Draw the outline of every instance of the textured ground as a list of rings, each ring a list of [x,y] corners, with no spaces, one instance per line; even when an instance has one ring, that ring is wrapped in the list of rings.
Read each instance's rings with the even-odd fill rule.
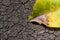
[[[31,14],[33,3],[34,5],[35,0],[0,0],[0,39],[3,40],[60,40],[60,30],[56,31],[57,30],[51,30],[42,26],[43,25],[36,25],[31,23],[27,23],[28,19],[27,19],[30,14]]]

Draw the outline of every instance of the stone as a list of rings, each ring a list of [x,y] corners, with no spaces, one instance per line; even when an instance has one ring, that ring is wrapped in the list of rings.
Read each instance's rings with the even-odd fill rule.
[[[2,3],[7,6],[11,5],[10,4],[10,0],[3,0]]]

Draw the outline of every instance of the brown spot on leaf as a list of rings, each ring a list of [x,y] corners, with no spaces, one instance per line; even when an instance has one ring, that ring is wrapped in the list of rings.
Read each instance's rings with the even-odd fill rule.
[[[44,15],[39,16],[31,20],[30,22],[34,22],[32,21],[39,23],[39,24],[43,24],[47,26],[48,24],[48,17],[45,13]]]

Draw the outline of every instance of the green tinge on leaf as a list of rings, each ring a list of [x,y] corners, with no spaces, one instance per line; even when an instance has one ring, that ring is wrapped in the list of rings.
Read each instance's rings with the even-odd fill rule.
[[[50,12],[55,11],[59,6],[60,8],[60,0],[36,0],[36,1],[33,7],[32,15],[29,16],[29,19],[32,19],[36,17],[44,14]]]
[[[31,16],[29,16],[29,20],[33,19],[33,17]]]

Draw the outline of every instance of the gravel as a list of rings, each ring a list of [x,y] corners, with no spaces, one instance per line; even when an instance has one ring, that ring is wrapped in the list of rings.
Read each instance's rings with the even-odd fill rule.
[[[0,39],[3,40],[60,40],[60,30],[50,30],[49,28],[45,28],[44,26],[30,23],[28,23],[28,16],[31,15],[32,10],[35,0],[0,0]]]

